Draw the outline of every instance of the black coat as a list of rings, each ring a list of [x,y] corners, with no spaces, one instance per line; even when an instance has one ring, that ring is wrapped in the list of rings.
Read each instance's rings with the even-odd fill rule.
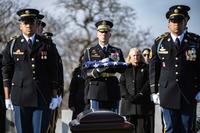
[[[87,83],[85,90],[86,99],[93,99],[103,101],[112,101],[119,100],[120,98],[120,91],[119,82],[117,78],[118,77],[101,77],[97,78],[87,78],[86,84]],[[97,61],[110,57],[113,53],[118,54],[118,57],[120,62],[124,62],[122,51],[118,48],[108,45],[107,49],[107,53],[104,53],[102,49],[99,44],[95,46],[90,48],[89,50],[85,52],[83,62],[84,63],[90,60],[91,61]],[[104,70],[105,73],[111,73],[122,72],[125,70],[116,69],[112,69],[108,68],[105,72]],[[86,70],[85,74],[86,73],[90,72],[93,70]]]
[[[0,72],[0,129],[1,133],[5,133],[5,129],[6,115],[5,101],[4,96],[3,81],[2,75]],[[0,54],[0,68],[2,68],[2,54]],[[1,73],[1,69],[0,71]]]
[[[160,106],[171,109],[181,109],[185,104],[189,105],[196,104],[195,96],[200,89],[200,84],[199,86],[200,78],[200,37],[192,33],[186,32],[185,34],[180,48],[176,47],[170,34],[167,33],[156,39],[155,43],[152,47],[152,58],[150,61],[150,84],[152,93],[159,92],[160,96]]]
[[[73,113],[73,118],[75,118],[77,114],[78,114],[84,110],[85,106],[84,97],[84,93],[85,81],[83,77],[82,78],[81,66],[78,66],[73,72],[72,77],[69,88],[70,93],[69,95],[69,99],[68,103],[69,107],[70,108],[74,107],[75,109],[75,111]]]
[[[53,96],[53,91],[56,91],[58,87],[58,65],[54,62],[58,62],[57,51],[54,45],[52,45],[50,41],[40,36],[36,35],[35,37],[35,41],[32,47],[33,48],[29,47],[27,42],[22,35],[16,38],[15,39],[15,43],[11,49],[13,39],[8,43],[3,52],[3,59],[2,63],[3,65],[2,70],[4,82],[4,86],[11,88],[11,98],[13,105],[29,107],[49,106],[50,101]]]
[[[149,80],[148,65],[144,63],[140,63],[138,67],[132,67],[127,69],[124,74],[121,75],[120,79],[120,83],[121,97],[122,95],[120,114],[123,115],[140,115],[153,114],[154,112],[154,105],[150,100],[150,91]],[[134,101],[132,101],[134,96],[139,95],[137,94],[141,93],[143,94]]]

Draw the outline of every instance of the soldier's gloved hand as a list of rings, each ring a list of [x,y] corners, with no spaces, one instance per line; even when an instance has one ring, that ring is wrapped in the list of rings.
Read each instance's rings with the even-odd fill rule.
[[[198,101],[196,102],[200,102],[200,92],[198,92],[196,96],[195,95],[195,99]]]
[[[153,103],[159,105],[160,104],[159,93],[153,93],[152,95],[151,93],[150,99],[151,97],[151,101],[155,102]]]
[[[13,106],[11,100],[9,99],[5,99],[5,103],[6,109],[11,110],[13,110]]]
[[[60,106],[62,102],[62,96],[60,95],[61,96],[57,96],[58,104],[58,106]]]
[[[98,78],[100,76],[100,72],[96,69],[93,69],[91,73],[93,78]]]
[[[99,61],[103,62],[107,62],[111,59],[107,58],[105,58]]]
[[[50,109],[53,110],[57,108],[58,106],[59,100],[58,102],[57,96],[56,98],[52,98],[51,102],[49,106]]]
[[[99,75],[109,68],[108,65],[107,67],[97,68],[92,70],[91,75],[92,73],[93,78],[97,78],[101,76]]]

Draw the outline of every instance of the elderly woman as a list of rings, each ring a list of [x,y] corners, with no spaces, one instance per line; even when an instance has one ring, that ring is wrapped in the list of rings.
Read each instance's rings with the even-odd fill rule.
[[[148,70],[148,66],[145,62],[141,52],[138,48],[132,48],[129,53],[127,59],[126,57],[126,62],[132,65],[132,67],[128,68],[125,72],[125,73],[121,75],[120,79],[120,83],[121,97],[122,97],[121,101],[121,105],[120,114],[126,117],[128,121],[135,125],[134,133],[153,133],[154,131],[154,104],[151,102],[150,97],[150,93],[149,78],[148,80],[149,75]]]

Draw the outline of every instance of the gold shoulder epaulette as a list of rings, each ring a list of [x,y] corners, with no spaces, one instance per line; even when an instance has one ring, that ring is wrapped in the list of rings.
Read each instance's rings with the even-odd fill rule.
[[[165,32],[165,33],[156,38],[156,41],[161,40],[159,39],[166,38],[169,34],[169,32]]]
[[[16,39],[20,36],[18,35],[14,35],[16,36],[10,37],[10,41],[14,39]]]

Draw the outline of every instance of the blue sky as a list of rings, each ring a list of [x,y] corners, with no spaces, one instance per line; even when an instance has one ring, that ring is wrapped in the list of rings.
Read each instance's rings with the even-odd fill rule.
[[[154,37],[158,36],[163,33],[167,31],[168,31],[167,26],[167,20],[165,17],[165,15],[169,8],[170,7],[174,5],[180,4],[184,4],[190,6],[192,10],[188,11],[191,18],[188,23],[188,31],[193,32],[200,35],[200,16],[199,14],[200,10],[199,5],[200,7],[200,0],[121,0],[121,2],[125,5],[126,5],[130,6],[134,8],[136,12],[136,16],[137,20],[136,21],[136,25],[140,28],[145,29],[150,28],[152,33]],[[57,0],[29,0],[31,4],[31,6],[40,10],[44,10],[53,13],[58,10],[55,6],[54,2]],[[27,0],[22,1],[27,2]]]
[[[164,32],[168,31],[167,26],[167,20],[165,17],[165,15],[169,8],[170,7],[174,5],[180,4],[184,4],[190,6],[191,10],[190,9],[189,14],[191,18],[188,23],[188,31],[193,32],[197,34],[200,34],[200,16],[199,14],[200,10],[199,5],[200,7],[200,0],[121,0],[123,4],[131,6],[135,9],[137,17],[137,26],[141,27],[142,28],[151,28],[151,30],[154,36],[157,36],[163,33]]]

